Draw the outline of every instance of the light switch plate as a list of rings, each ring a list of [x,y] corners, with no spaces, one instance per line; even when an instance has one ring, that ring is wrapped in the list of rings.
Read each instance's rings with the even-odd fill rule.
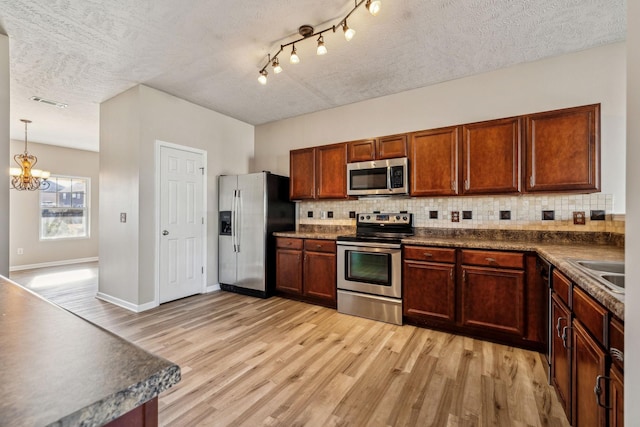
[[[120,213],[120,222],[122,223],[126,223],[126,219],[127,215],[126,213]]]

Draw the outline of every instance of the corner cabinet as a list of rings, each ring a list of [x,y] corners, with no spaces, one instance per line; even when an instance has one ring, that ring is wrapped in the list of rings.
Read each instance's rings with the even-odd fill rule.
[[[325,240],[276,237],[276,290],[282,295],[335,308],[336,304],[336,241]]]
[[[346,199],[346,144],[341,143],[290,151],[290,199],[295,200],[320,199]]]
[[[525,192],[563,192],[567,191],[596,192],[600,191],[600,104],[578,107],[534,114],[525,116],[526,125],[525,172]]]

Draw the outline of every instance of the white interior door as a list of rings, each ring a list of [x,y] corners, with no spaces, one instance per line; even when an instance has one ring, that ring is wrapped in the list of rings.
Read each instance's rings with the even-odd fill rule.
[[[161,303],[181,298],[202,292],[204,276],[203,243],[205,238],[203,185],[204,175],[203,154],[160,145],[160,218],[159,301]]]

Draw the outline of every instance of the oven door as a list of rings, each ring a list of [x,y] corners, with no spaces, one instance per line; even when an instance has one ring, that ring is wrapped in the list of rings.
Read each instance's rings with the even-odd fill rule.
[[[353,243],[345,244],[339,242],[337,248],[337,289],[348,290],[395,298],[401,298],[401,245],[380,243]]]

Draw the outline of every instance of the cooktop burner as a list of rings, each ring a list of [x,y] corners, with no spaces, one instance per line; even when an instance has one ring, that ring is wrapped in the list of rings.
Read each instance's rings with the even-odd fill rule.
[[[390,243],[399,243],[402,238],[414,235],[413,220],[412,214],[406,212],[396,213],[383,213],[375,212],[373,213],[363,213],[357,214],[356,233],[351,235],[339,236],[338,241],[360,241]]]

